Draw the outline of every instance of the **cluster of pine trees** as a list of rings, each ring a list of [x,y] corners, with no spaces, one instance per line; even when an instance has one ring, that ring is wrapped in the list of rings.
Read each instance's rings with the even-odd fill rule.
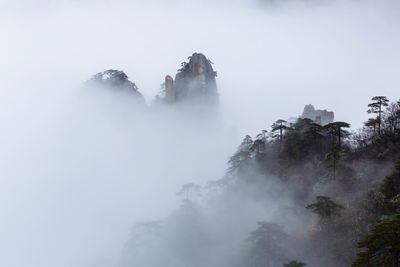
[[[400,101],[390,102],[385,96],[377,96],[372,98],[367,111],[372,116],[361,129],[351,132],[349,123],[337,121],[322,126],[313,120],[301,118],[292,123],[279,119],[267,130],[263,130],[253,138],[247,135],[229,160],[227,172],[224,177],[205,186],[188,183],[176,194],[183,198],[182,206],[170,216],[161,221],[138,224],[125,250],[125,257],[122,266],[169,266],[178,267],[182,266],[201,267],[207,266],[254,267],[291,267],[314,266],[336,267],[341,266],[390,267],[399,266],[400,248]],[[275,207],[275,213],[265,217],[260,210],[252,211],[255,204],[269,209]]]
[[[246,136],[236,152],[230,159],[229,176],[233,179],[240,179],[252,182],[254,170],[264,175],[264,179],[275,179],[289,187],[294,188],[293,196],[298,204],[318,216],[318,220],[309,234],[305,245],[337,266],[399,266],[400,258],[400,101],[390,103],[386,96],[376,96],[371,99],[367,112],[373,116],[365,123],[363,128],[356,132],[350,132],[348,122],[336,121],[323,126],[309,119],[299,119],[293,123],[280,119],[273,124],[270,131],[264,130],[254,138]],[[249,240],[251,244],[250,260],[245,266],[274,266],[284,259],[284,248],[279,246],[280,241],[286,238],[283,228],[270,222],[260,222],[257,229],[250,234]],[[283,266],[305,266],[303,262],[292,261]]]

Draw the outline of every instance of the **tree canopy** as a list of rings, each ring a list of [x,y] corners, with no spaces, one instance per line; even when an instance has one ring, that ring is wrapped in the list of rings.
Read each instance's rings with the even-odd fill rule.
[[[359,242],[358,247],[362,250],[358,254],[358,258],[352,266],[357,267],[365,266],[370,267],[396,267],[400,266],[400,213],[395,215],[382,219],[371,228],[371,233]]]
[[[340,216],[341,212],[344,208],[345,207],[335,202],[330,198],[326,196],[317,196],[315,202],[310,204],[306,206],[306,209],[308,209],[317,214],[320,218],[321,222],[326,222],[326,221],[331,219],[336,216]]]

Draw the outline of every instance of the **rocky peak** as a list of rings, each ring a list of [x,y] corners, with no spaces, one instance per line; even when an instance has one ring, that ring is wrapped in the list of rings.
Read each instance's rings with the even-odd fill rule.
[[[207,60],[206,56],[201,53],[195,53],[191,55],[193,56],[188,57],[189,61],[188,63],[184,62],[182,64],[182,68],[177,71],[179,71],[176,78],[178,78],[181,76],[191,77],[193,78],[202,80],[213,79],[217,76],[216,72],[215,72],[212,67],[212,63],[208,58]]]
[[[321,125],[325,125],[334,121],[334,112],[330,111],[317,109],[312,105],[310,104],[305,106],[303,112],[301,116],[301,118],[307,118],[312,120]]]
[[[99,86],[110,88],[114,90],[123,90],[132,93],[136,97],[144,101],[143,97],[135,83],[129,80],[127,74],[120,70],[115,70],[111,69],[95,74],[88,82],[90,85]]]
[[[170,75],[166,75],[164,86],[164,94],[158,97],[166,102],[175,104],[182,103],[187,103],[200,105],[209,104],[214,105],[218,103],[218,97],[216,79],[217,74],[212,67],[212,62],[204,55],[200,53],[194,53],[192,56],[188,57],[189,62],[183,62],[175,77],[175,81]]]

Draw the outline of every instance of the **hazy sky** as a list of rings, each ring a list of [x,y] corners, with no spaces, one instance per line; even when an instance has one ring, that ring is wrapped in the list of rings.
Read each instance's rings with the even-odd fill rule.
[[[238,109],[237,101],[242,101],[240,106],[243,116],[253,115],[258,125],[263,121],[268,123],[277,118],[297,115],[307,103],[336,111],[338,119],[346,119],[358,126],[365,117],[365,106],[371,96],[382,93],[394,99],[399,79],[400,8],[397,1],[309,1],[316,4],[290,4],[261,7],[256,1],[51,1],[2,1],[1,31],[4,41],[0,44],[2,61],[1,74],[7,85],[22,74],[25,82],[33,79],[78,84],[94,73],[109,68],[124,69],[138,85],[149,101],[156,92],[165,74],[174,74],[182,61],[193,52],[203,52],[213,61],[218,72],[221,95],[225,109]],[[30,88],[29,92],[37,94],[37,90]]]
[[[166,215],[175,205],[174,194],[180,184],[189,181],[201,183],[219,177],[226,168],[225,161],[245,133],[253,134],[268,127],[275,120],[299,115],[306,103],[335,111],[337,120],[347,120],[358,128],[367,117],[365,112],[369,99],[375,95],[386,95],[392,99],[399,98],[400,71],[400,3],[395,1],[286,1],[282,4],[263,5],[256,1],[60,1],[0,0],[0,124],[0,237],[0,265],[11,267],[89,266],[98,259],[111,259],[117,255],[134,221]],[[174,75],[182,62],[194,52],[203,52],[215,63],[221,100],[221,125],[204,132],[184,118],[169,118],[136,114],[127,100],[111,95],[82,94],[78,87],[94,73],[112,68],[124,70],[137,85],[150,104],[166,74]]]

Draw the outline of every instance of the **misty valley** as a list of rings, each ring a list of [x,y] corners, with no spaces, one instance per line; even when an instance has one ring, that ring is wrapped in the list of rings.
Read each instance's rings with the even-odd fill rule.
[[[123,249],[121,257],[116,266],[126,267],[131,266],[166,267],[190,266],[287,267],[316,266],[398,266],[400,253],[400,100],[390,102],[386,96],[373,96],[365,108],[369,118],[361,129],[351,129],[349,123],[335,120],[335,112],[317,109],[312,105],[306,105],[301,115],[283,119],[278,117],[274,123],[254,136],[246,135],[228,160],[225,175],[201,185],[189,180],[175,193],[181,202],[167,217],[136,223]],[[212,124],[218,124],[218,96],[216,79],[217,75],[210,60],[202,53],[194,53],[181,66],[174,80],[169,74],[150,106],[146,105],[138,88],[123,71],[110,70],[96,74],[85,84],[90,88],[118,93],[125,92],[123,97],[132,98],[139,112],[161,112],[166,116],[179,116],[182,112],[194,125],[201,124],[203,134],[215,130]],[[201,142],[212,142],[206,138]]]

